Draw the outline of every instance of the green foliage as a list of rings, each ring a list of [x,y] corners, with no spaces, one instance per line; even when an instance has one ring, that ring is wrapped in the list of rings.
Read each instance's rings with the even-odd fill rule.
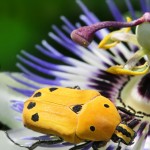
[[[56,1],[48,0],[43,1],[39,0],[13,0],[1,0],[0,3],[0,61],[1,71],[15,71],[18,69],[15,67],[16,59],[16,55],[21,51],[19,50],[24,49],[33,53],[37,53],[34,47],[35,44],[40,44],[42,39],[49,39],[47,33],[52,30],[50,25],[55,24],[61,27],[60,15],[65,15],[72,23],[76,22],[81,11],[77,4],[76,4],[75,0],[54,0]],[[97,16],[103,20],[107,17],[107,19],[112,17],[106,5],[105,0],[82,0],[87,5],[89,9],[97,14]],[[121,2],[117,0],[119,5],[122,6]],[[55,46],[57,49],[57,44]],[[123,9],[123,7],[120,8]]]

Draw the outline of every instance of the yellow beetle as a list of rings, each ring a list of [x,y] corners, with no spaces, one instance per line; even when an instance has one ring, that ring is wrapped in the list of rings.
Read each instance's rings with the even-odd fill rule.
[[[111,138],[115,142],[121,142],[127,145],[131,145],[135,135],[136,137],[134,130],[133,130],[121,121],[121,118],[116,107],[114,105],[110,100],[103,96],[96,90],[81,90],[76,86],[75,88],[53,87],[48,87],[37,90],[24,104],[23,115],[23,120],[24,126],[35,131],[46,134],[55,135],[61,138],[57,141],[51,143],[56,143],[61,141],[61,139],[71,143],[77,144],[83,142],[93,142],[93,149],[97,149],[99,147],[104,146]],[[70,149],[77,149],[84,146],[86,144],[81,144]],[[39,142],[33,146],[35,147],[41,142]],[[120,149],[119,143],[117,148]]]

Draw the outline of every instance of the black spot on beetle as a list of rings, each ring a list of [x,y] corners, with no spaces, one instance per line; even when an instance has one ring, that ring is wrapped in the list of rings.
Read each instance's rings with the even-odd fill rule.
[[[51,87],[53,88],[49,88],[50,92],[52,92],[58,89],[59,88]]]
[[[27,107],[27,109],[31,109],[36,106],[36,103],[34,102],[30,102]]]
[[[40,97],[42,95],[41,92],[38,92],[34,94],[33,97]]]
[[[95,131],[95,127],[94,126],[90,126],[90,130],[93,131]]]
[[[108,104],[104,104],[104,107],[109,108],[110,106]]]
[[[31,119],[33,119],[31,120],[35,122],[39,121],[39,117],[38,113],[34,113],[36,114],[32,115]]]
[[[82,109],[82,105],[76,105],[72,107],[72,110],[76,113],[77,113]]]

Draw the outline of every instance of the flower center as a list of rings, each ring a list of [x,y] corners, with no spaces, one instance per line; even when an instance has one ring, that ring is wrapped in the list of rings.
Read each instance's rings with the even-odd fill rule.
[[[150,87],[150,74],[148,74],[142,77],[137,76],[135,77],[131,77],[127,84],[124,86],[120,92],[120,96],[121,100],[120,103],[121,103],[128,109],[134,113],[136,113],[136,115],[143,116],[143,119],[149,121],[150,121]]]

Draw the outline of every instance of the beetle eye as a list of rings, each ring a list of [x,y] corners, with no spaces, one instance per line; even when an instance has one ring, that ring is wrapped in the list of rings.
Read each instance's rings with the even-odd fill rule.
[[[77,104],[79,105],[76,105],[72,107],[71,108],[73,112],[77,113],[82,109],[82,105],[81,104]]]

